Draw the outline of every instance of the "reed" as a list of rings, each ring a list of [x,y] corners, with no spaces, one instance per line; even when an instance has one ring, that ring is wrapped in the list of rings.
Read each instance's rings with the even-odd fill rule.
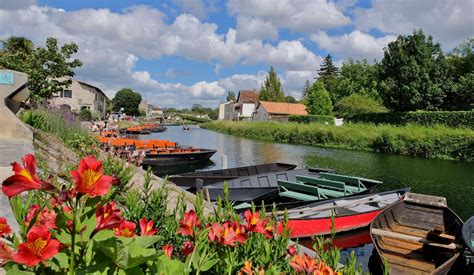
[[[378,152],[406,155],[420,157],[470,161],[474,161],[474,131],[466,128],[454,128],[442,126],[424,126],[412,124],[403,126],[366,124],[360,123],[349,123],[339,127],[332,125],[267,122],[246,122],[214,121],[202,125],[203,128],[234,135],[262,140],[286,143],[328,147],[349,149],[366,150]]]

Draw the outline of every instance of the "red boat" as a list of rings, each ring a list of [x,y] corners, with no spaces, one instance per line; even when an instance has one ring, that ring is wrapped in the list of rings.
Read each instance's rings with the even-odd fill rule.
[[[385,208],[399,201],[409,189],[402,189],[372,194],[339,198],[318,202],[302,207],[287,210],[288,216],[288,226],[290,229],[290,238],[298,238],[309,237],[319,235],[326,235],[331,233],[331,216],[334,215],[334,231],[337,233],[367,227],[378,214]],[[277,228],[280,233],[283,229],[281,225]],[[281,210],[278,214],[284,214]]]

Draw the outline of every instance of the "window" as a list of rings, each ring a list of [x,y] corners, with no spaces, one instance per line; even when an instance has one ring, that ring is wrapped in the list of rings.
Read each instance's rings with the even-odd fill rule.
[[[63,97],[73,98],[72,97],[72,90],[63,90],[60,96]]]

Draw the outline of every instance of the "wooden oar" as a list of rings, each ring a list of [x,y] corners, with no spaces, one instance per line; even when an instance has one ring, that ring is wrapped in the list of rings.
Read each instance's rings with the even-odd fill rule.
[[[436,247],[453,250],[457,249],[461,249],[463,246],[455,243],[447,244],[443,244],[434,242],[422,237],[420,237],[389,231],[380,229],[372,228],[370,233],[377,236],[393,238],[410,242],[420,243],[435,247]]]

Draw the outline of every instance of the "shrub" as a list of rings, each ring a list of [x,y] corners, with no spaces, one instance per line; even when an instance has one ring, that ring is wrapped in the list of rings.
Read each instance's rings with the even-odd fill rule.
[[[376,101],[367,96],[358,94],[353,94],[343,98],[335,104],[335,110],[338,115],[342,117],[347,117],[351,115],[366,113],[378,113],[387,112],[388,110]]]
[[[92,114],[90,110],[86,109],[81,109],[80,113],[79,114],[79,119],[82,121],[92,121]]]
[[[306,105],[308,113],[312,115],[329,115],[332,111],[333,108],[329,93],[325,88],[322,81],[317,81],[310,87],[309,87],[306,93]]]
[[[332,116],[316,115],[290,115],[289,117],[289,121],[291,122],[306,123],[304,124],[313,123],[333,124],[334,124],[334,119]]]
[[[380,124],[386,124],[403,125],[413,123],[427,126],[438,125],[443,125],[453,127],[464,127],[474,129],[474,111],[455,111],[451,112],[447,111],[420,111],[416,112],[394,113],[373,113],[357,114],[349,117],[349,121],[354,122],[360,122]]]

